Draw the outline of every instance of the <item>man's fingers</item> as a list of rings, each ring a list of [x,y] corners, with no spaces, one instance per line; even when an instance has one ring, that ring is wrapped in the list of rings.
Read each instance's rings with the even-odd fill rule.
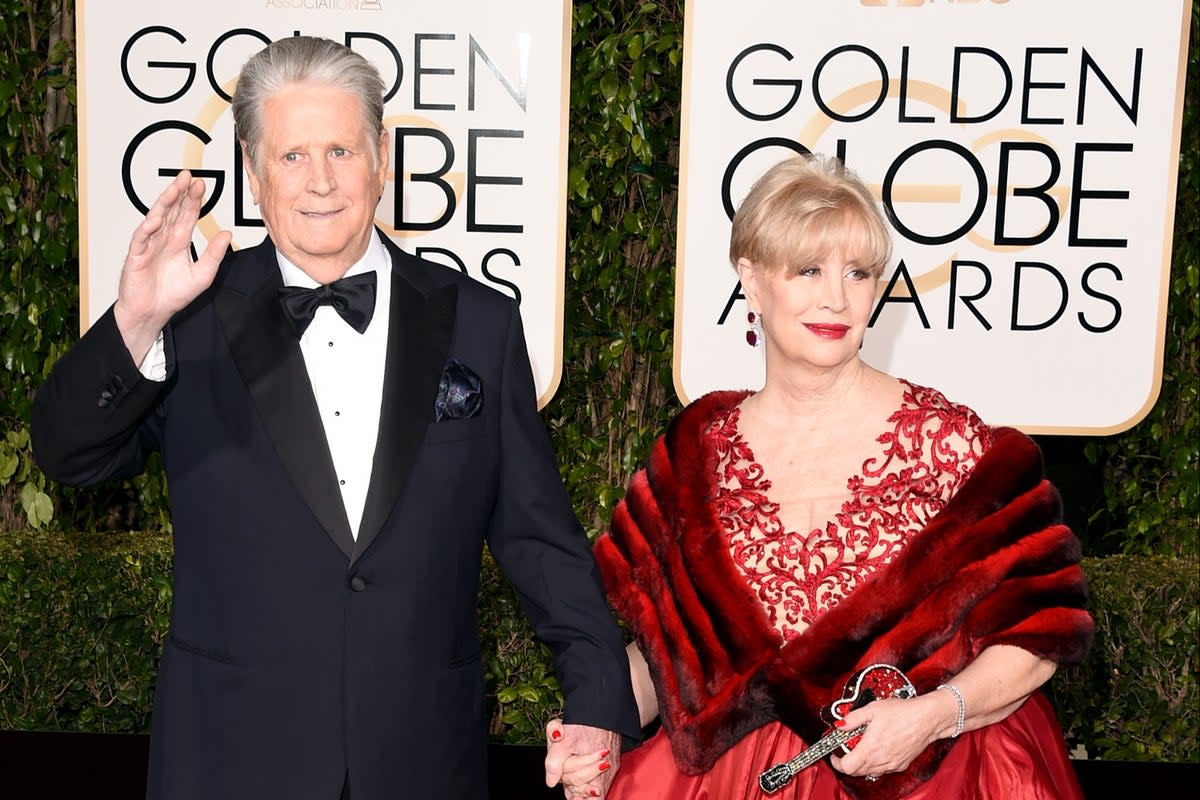
[[[190,173],[185,170],[178,174],[159,196],[147,214],[147,217],[161,216],[167,224],[171,223],[178,212],[182,199],[187,193],[192,181]]]
[[[146,254],[158,245],[156,249],[163,250],[161,239],[172,237],[183,199],[188,193],[193,180],[186,170],[178,175],[158,197],[142,221],[135,230],[130,243],[129,256],[137,258]],[[195,223],[187,231],[188,242]]]
[[[553,787],[561,782],[563,770],[562,766],[565,759],[565,752],[558,748],[552,747],[548,750],[545,762],[545,782],[548,787]]]
[[[210,285],[231,242],[232,238],[231,232],[222,230],[210,239],[203,253],[194,265],[194,269],[203,280],[205,286]]]
[[[160,214],[146,216],[137,227],[132,235],[127,256],[135,258],[142,256],[148,251],[151,240],[155,233],[161,229],[165,218]]]
[[[180,194],[177,200],[167,208],[167,226],[166,233],[170,248],[183,247],[190,245],[193,232],[198,221],[205,190],[204,182],[198,178],[190,182]]]

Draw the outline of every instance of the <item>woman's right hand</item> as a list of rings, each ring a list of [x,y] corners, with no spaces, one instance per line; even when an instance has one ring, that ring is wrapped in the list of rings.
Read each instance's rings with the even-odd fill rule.
[[[562,762],[559,784],[563,789],[565,797],[569,800],[580,798],[601,798],[605,796],[611,776],[607,774],[611,770],[617,759],[609,748],[595,751],[570,755]],[[546,728],[547,741],[561,741],[564,729],[562,719],[551,719]]]

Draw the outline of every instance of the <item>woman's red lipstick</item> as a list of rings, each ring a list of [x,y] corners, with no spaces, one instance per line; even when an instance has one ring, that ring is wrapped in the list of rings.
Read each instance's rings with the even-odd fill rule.
[[[824,339],[835,340],[843,338],[849,330],[849,326],[842,324],[827,324],[805,323],[805,327],[811,331],[816,335]]]

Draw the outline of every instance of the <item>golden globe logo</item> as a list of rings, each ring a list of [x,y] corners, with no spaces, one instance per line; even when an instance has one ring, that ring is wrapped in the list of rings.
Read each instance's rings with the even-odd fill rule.
[[[899,262],[882,291],[871,324],[892,305],[909,306],[925,329],[939,323],[949,330],[972,320],[989,331],[998,323],[1012,330],[1039,330],[1069,319],[1092,333],[1105,333],[1120,324],[1123,306],[1113,286],[1123,279],[1123,271],[1108,258],[1070,266],[1011,257],[1001,264],[979,257],[959,258],[958,245],[998,256],[1012,256],[1065,237],[1066,251],[1125,248],[1126,238],[1088,233],[1091,201],[1129,199],[1127,187],[1089,180],[1086,167],[1134,150],[1114,126],[1107,141],[1077,141],[1065,152],[1039,131],[1088,127],[1099,103],[1115,110],[1129,128],[1137,125],[1143,72],[1141,50],[1099,62],[1084,49],[1027,47],[1022,68],[989,47],[955,46],[946,62],[929,68],[904,44],[889,53],[854,43],[833,47],[818,58],[810,75],[796,74],[792,49],[770,41],[744,47],[730,62],[725,81],[727,100],[740,116],[755,122],[771,122],[793,112],[806,89],[816,108],[792,136],[766,136],[746,143],[731,156],[721,182],[721,203],[730,221],[735,207],[733,188],[746,161],[764,149],[802,153],[827,149],[855,169],[862,147],[886,159],[881,181],[873,187],[897,231]],[[1043,80],[1029,65],[1070,56],[1080,81],[1073,94],[1055,91],[1056,107],[1074,110],[1074,117],[1038,112],[1035,95],[1063,85]],[[897,129],[922,129],[941,123],[944,135],[918,140],[895,152],[879,141],[865,142],[856,129],[878,117],[894,142],[906,139]],[[996,292],[997,269],[1007,271],[1006,321],[984,310],[985,297]],[[935,317],[921,297],[950,286],[944,313]],[[736,280],[717,324],[723,324],[741,295]],[[942,83],[910,78],[920,68],[947,77]],[[844,84],[837,75],[875,73],[873,80]],[[993,127],[992,120],[1005,115],[1018,119],[1014,127]],[[1039,308],[1029,309],[1030,286],[1039,297]],[[955,248],[936,262],[930,258],[948,246]],[[988,97],[973,108],[965,97]],[[944,176],[938,183],[921,182],[928,175]],[[1046,305],[1046,292],[1053,292],[1058,300]],[[1073,301],[1078,308],[1073,316],[1064,316]],[[1034,182],[1016,175],[1038,175]],[[920,206],[938,206],[931,214]]]
[[[182,45],[189,41],[180,31],[164,26],[149,26],[131,34],[122,51],[121,72],[127,89],[145,103],[165,105],[194,94],[201,103],[192,120],[158,119],[130,136],[121,161],[122,185],[129,203],[144,215],[159,185],[139,191],[136,176],[152,173],[163,179],[175,176],[185,166],[209,184],[198,229],[208,239],[222,229],[260,229],[264,226],[247,192],[240,147],[235,140],[229,111],[235,80],[217,82],[215,62],[241,62],[230,51],[247,56],[271,41],[264,33],[241,27],[218,35],[206,50],[203,82],[196,84],[200,64],[185,60],[150,59],[136,66],[131,55],[150,40],[160,54],[170,40]],[[525,231],[517,203],[494,204],[485,212],[482,194],[523,184],[521,175],[508,174],[506,160],[496,157],[497,148],[519,145],[525,130],[479,118],[465,132],[466,148],[457,145],[450,131],[426,113],[393,113],[384,117],[393,143],[384,210],[392,212],[376,221],[390,236],[413,240],[448,227],[461,227],[466,234],[519,235]],[[394,76],[384,100],[412,96],[414,110],[455,112],[460,105],[474,111],[486,92],[504,96],[511,112],[523,116],[528,108],[530,36],[516,35],[504,60],[518,64],[516,75],[500,69],[498,52],[486,50],[473,34],[467,34],[464,63],[448,68],[436,48],[455,42],[457,33],[423,32],[410,35],[411,48],[402,52],[402,40],[362,31],[344,33],[345,44],[355,50],[371,44],[371,55],[386,76]],[[480,255],[469,255],[446,246],[417,246],[413,252],[473,275],[521,300],[520,284],[505,275],[521,264],[518,245],[502,246],[495,242]],[[140,153],[161,137],[184,140],[178,154],[172,150],[166,165],[150,170],[137,168]],[[461,95],[448,94],[446,82],[457,74],[463,76]]]
[[[194,243],[198,249],[220,229],[233,230],[235,248],[258,244],[265,232],[251,197],[228,106],[236,76],[247,59],[272,40],[293,35],[319,35],[343,42],[380,68],[386,89],[384,123],[390,135],[390,172],[375,222],[409,251],[461,272],[519,300],[540,404],[552,397],[561,371],[562,298],[565,252],[566,119],[571,5],[564,0],[531,0],[515,5],[453,0],[407,7],[397,15],[395,2],[281,0],[249,6],[239,0],[209,0],[203,8],[130,0],[114,15],[103,0],[78,0],[80,145],[81,323],[85,329],[108,307],[117,291],[121,254],[143,213],[177,170],[188,168],[207,181],[208,190]]]
[[[992,423],[1017,425],[1030,432],[1108,432],[1123,429],[1145,415],[1157,393],[1164,321],[1189,5],[1183,0],[1111,5],[1099,16],[1087,0],[1057,0],[1053,3],[883,2],[743,0],[740,4],[689,4],[686,24],[674,378],[684,402],[713,389],[762,385],[762,350],[747,354],[742,327],[746,309],[735,275],[725,262],[732,212],[756,178],[781,159],[809,150],[839,157],[867,181],[895,226],[895,247],[863,351],[868,364],[940,389],[979,410]]]

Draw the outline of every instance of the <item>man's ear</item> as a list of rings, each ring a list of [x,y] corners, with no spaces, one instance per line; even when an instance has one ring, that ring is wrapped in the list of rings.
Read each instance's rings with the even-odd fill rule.
[[[388,169],[390,165],[390,137],[386,127],[382,127],[379,134],[378,151],[379,179],[381,187],[386,184]]]
[[[259,197],[260,181],[248,154],[248,150],[244,141],[239,141],[242,157],[243,171],[247,177],[254,204],[259,205]]]
[[[751,309],[756,310],[761,308],[758,302],[758,269],[747,258],[739,258],[735,266],[742,288],[742,292],[745,296]]]

